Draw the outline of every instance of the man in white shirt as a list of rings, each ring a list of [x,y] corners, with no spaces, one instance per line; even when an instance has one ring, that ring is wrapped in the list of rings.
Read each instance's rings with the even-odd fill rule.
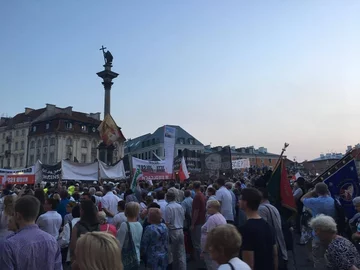
[[[228,223],[233,224],[234,222],[233,204],[233,200],[232,196],[230,192],[225,186],[225,181],[222,177],[217,180],[217,184],[221,187],[216,191],[216,199],[220,202],[221,206],[221,213],[225,218],[227,222]]]
[[[49,198],[45,200],[44,208],[47,212],[39,216],[39,217],[36,222],[40,229],[48,233],[53,236],[57,239],[59,235],[59,231],[61,227],[62,223],[62,218],[61,216],[56,210],[58,204],[58,200],[51,198]]]
[[[118,203],[121,199],[112,192],[112,186],[110,185],[105,185],[104,187],[104,191],[105,195],[102,197],[95,196],[96,200],[96,204],[97,203],[101,202],[102,206],[102,210],[106,213],[108,223],[112,224],[113,220],[113,218],[118,211],[117,212]]]
[[[112,223],[116,228],[118,230],[119,230],[122,223],[127,221],[127,217],[126,217],[124,212],[125,208],[125,200],[124,202],[123,200],[118,202],[118,212],[114,217]]]

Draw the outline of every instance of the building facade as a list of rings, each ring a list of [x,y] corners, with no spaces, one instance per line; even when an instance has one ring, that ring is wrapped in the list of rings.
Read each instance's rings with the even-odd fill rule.
[[[165,159],[164,140],[164,131],[165,125],[157,129],[153,134],[149,133],[138,137],[134,139],[130,139],[125,142],[125,146],[124,153],[137,158],[145,160],[158,160],[158,158]],[[176,128],[175,149],[174,157],[180,155],[185,148],[191,151],[195,151],[200,154],[204,152],[204,145],[194,137],[187,132],[179,126],[171,126]]]
[[[44,164],[55,164],[63,159],[68,159],[84,163],[92,162],[98,158],[98,146],[101,141],[98,130],[100,123],[100,113],[86,113],[73,111],[72,107],[60,108],[50,104],[46,104],[46,107],[37,110],[26,108],[24,113],[21,113],[12,118],[2,118],[0,124],[0,168],[7,168],[16,169],[34,165],[38,159]],[[115,148],[113,160],[119,160],[123,155],[123,147],[122,143],[116,142],[114,144]]]
[[[0,168],[22,168],[26,166],[26,162],[28,146],[28,135],[30,127],[32,122],[38,118],[45,110],[45,108],[36,110],[29,108],[25,108],[24,112],[18,114],[12,118],[1,118],[0,123]]]

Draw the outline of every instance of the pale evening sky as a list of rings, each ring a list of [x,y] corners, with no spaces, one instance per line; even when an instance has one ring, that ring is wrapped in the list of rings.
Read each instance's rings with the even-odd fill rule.
[[[291,160],[295,155],[298,160],[311,159],[329,151],[344,152],[346,146],[360,143],[360,108],[360,0],[337,1],[319,0],[292,1],[288,0],[240,1],[191,0],[109,1],[81,0],[75,1],[17,0],[0,3],[0,86],[1,94],[0,113],[12,116],[28,107],[41,109],[47,102],[61,107],[72,106],[74,110],[86,112],[103,112],[103,87],[95,72],[102,71],[103,58],[99,49],[102,45],[108,46],[114,57],[114,70],[120,74],[113,84],[111,113],[127,138],[132,138],[151,131],[164,124],[180,125],[204,144],[267,147],[270,152],[280,152],[284,141],[290,142],[287,154]]]

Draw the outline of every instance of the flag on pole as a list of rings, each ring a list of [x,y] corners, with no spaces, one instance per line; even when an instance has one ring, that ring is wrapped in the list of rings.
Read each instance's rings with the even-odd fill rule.
[[[288,181],[287,172],[282,158],[281,160],[271,176],[269,181],[267,185],[267,188],[269,195],[270,202],[283,214],[285,208],[286,209],[296,212],[296,204],[293,195],[289,180]]]
[[[189,175],[186,164],[185,159],[183,156],[182,158],[179,170],[179,175],[180,181],[184,181],[189,178]]]
[[[111,116],[110,114],[107,114],[101,124],[99,125],[98,130],[100,132],[100,136],[103,141],[106,145],[110,145],[114,142],[121,138],[123,138],[123,136],[119,128],[116,124],[114,120]]]
[[[142,173],[140,169],[138,167],[135,172],[131,183],[131,187],[130,187],[133,192],[135,192],[136,188],[137,188],[138,180],[142,175]]]

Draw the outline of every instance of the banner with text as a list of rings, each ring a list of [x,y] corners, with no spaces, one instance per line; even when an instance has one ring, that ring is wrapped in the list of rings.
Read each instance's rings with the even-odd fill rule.
[[[176,128],[169,126],[164,126],[164,142],[165,160],[166,164],[165,165],[166,172],[172,174],[173,172],[174,156],[175,148],[175,144]]]
[[[26,168],[17,170],[1,169],[0,170],[0,183],[4,185],[5,184],[7,183],[12,184],[34,184],[35,182],[35,168],[34,166]]]
[[[143,160],[136,158],[132,157],[132,162],[133,174],[135,173],[137,169],[140,169],[142,174],[138,180],[165,180],[172,179],[172,173],[168,173],[165,167],[167,162],[163,161],[155,161]]]
[[[41,164],[42,177],[42,181],[49,182],[58,182],[61,176],[61,162],[58,163],[54,165],[51,165]]]
[[[232,169],[243,169],[250,168],[250,160],[248,159],[238,159],[236,160],[232,160]]]

